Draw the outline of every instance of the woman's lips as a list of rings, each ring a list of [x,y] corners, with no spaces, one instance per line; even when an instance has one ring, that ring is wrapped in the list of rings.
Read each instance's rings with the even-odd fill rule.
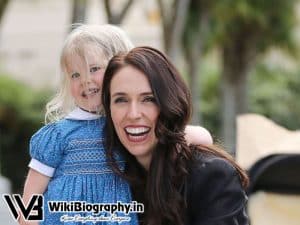
[[[142,142],[146,140],[150,131],[150,128],[145,126],[128,126],[124,129],[128,140],[131,142]]]

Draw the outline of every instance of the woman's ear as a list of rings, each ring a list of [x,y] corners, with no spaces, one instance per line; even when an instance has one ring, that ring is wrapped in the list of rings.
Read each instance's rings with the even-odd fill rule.
[[[187,125],[185,129],[185,138],[188,144],[201,145],[209,145],[213,144],[213,139],[209,131],[206,129],[200,126],[197,126]]]

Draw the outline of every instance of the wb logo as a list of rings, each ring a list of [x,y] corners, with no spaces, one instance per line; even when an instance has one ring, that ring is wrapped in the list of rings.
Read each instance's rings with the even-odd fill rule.
[[[7,194],[3,194],[2,196],[6,202],[10,210],[12,215],[16,221],[18,220],[20,215],[18,212],[22,213],[22,217],[23,216],[25,220],[35,221],[39,221],[43,220],[43,196],[41,195],[32,195],[32,196],[27,205],[26,207],[20,195],[18,194],[13,194],[12,196]]]

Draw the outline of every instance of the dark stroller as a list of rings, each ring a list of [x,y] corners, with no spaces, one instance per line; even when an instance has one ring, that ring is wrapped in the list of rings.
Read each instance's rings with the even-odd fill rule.
[[[249,170],[250,185],[248,191],[249,200],[248,209],[251,225],[300,225],[300,154],[273,154],[261,159],[254,164]]]
[[[295,132],[289,131],[281,127],[269,120],[260,116],[251,114],[238,118],[238,124],[239,132],[237,153],[239,154],[237,160],[248,172],[250,180],[250,184],[247,191],[249,196],[248,205],[248,213],[251,225],[300,225],[300,159],[299,132]],[[281,147],[285,146],[287,150]]]

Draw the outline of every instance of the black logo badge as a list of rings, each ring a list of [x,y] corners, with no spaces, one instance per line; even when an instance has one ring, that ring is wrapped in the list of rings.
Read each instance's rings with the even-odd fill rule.
[[[2,196],[6,202],[9,208],[12,215],[16,221],[18,220],[20,215],[18,211],[21,213],[25,220],[32,221],[42,221],[43,219],[43,204],[44,200],[42,195],[32,195],[32,196],[27,205],[28,206],[25,206],[21,196],[18,194],[13,194],[12,196],[8,194],[3,194]]]

